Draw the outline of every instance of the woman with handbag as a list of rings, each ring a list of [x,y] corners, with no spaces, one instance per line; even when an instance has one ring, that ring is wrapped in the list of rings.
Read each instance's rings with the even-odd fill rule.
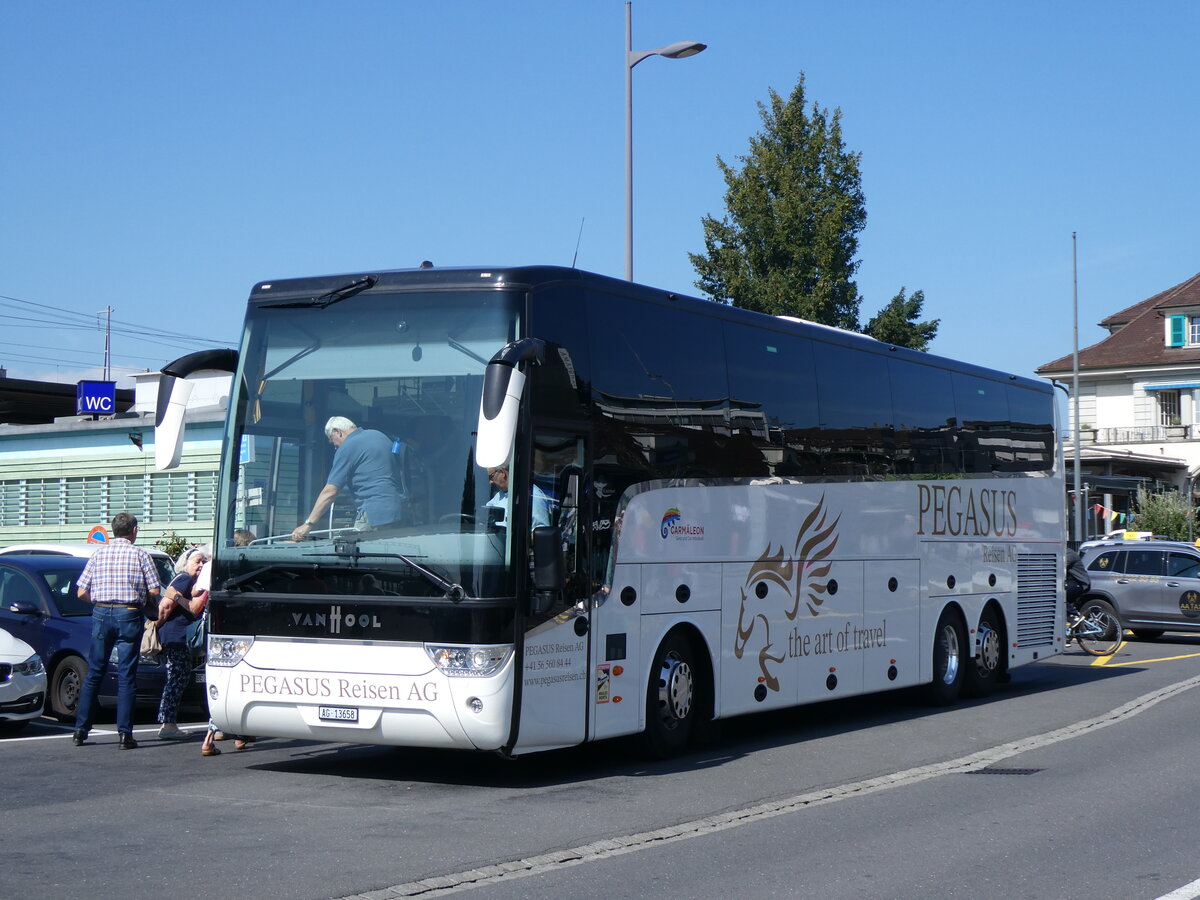
[[[192,551],[182,562],[181,573],[172,580],[159,604],[158,633],[162,647],[161,656],[166,666],[166,677],[157,720],[163,724],[158,735],[160,739],[174,740],[187,738],[189,734],[178,727],[177,718],[180,700],[191,676],[191,653],[188,644],[188,627],[202,615],[207,601],[207,591],[193,596],[193,588],[197,576],[207,557],[201,549]]]

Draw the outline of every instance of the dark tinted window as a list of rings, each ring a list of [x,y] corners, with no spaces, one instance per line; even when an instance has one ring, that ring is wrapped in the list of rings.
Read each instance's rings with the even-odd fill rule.
[[[593,422],[596,439],[597,478],[602,476],[602,468],[611,466],[611,486],[619,492],[631,482],[655,478],[734,477],[756,463],[735,453],[728,436],[725,355],[720,321],[707,316],[682,314],[674,308],[607,294],[597,294],[587,308],[591,339]]]
[[[1097,572],[1114,572],[1119,573],[1123,572],[1123,560],[1124,550],[1106,550],[1093,559],[1087,561],[1087,570]]]
[[[44,599],[32,580],[23,572],[17,569],[8,567],[0,567],[0,606],[7,607],[19,602],[31,604],[38,609],[46,612]]]
[[[954,373],[955,403],[959,426],[961,452],[964,472],[988,472],[1008,468],[1006,463],[1011,457],[1009,416],[1006,385],[961,373]]]
[[[59,613],[64,616],[86,616],[92,613],[92,605],[78,597],[77,588],[78,578],[82,571],[82,565],[53,570],[44,570],[41,574],[48,587]],[[161,561],[155,558],[156,565]],[[160,569],[160,579],[162,574]]]
[[[1125,575],[1139,575],[1158,576],[1162,574],[1163,568],[1163,552],[1158,550],[1128,550],[1126,554]]]
[[[538,416],[573,419],[586,416],[589,374],[587,324],[580,301],[580,292],[573,288],[557,288],[534,294],[529,334],[546,342],[543,364],[535,368],[532,377],[533,409]]]
[[[1167,575],[1174,577],[1180,577],[1195,578],[1200,577],[1200,558],[1187,553],[1173,552],[1168,554],[1167,565]]]
[[[769,474],[787,476],[821,474],[815,444],[819,422],[812,345],[806,338],[729,323],[725,324],[725,350],[729,370],[731,434],[735,440],[741,440],[762,456],[763,464],[746,475]]]
[[[1007,468],[1016,471],[1048,471],[1053,468],[1055,456],[1053,396],[1049,393],[1009,384],[1007,388],[1008,405],[1011,427],[1010,435],[1011,445]]]
[[[814,353],[817,375],[823,468],[826,474],[843,476],[888,474],[892,472],[893,441],[891,388],[886,359],[881,356],[823,342],[814,342]]]
[[[723,420],[723,410],[728,391],[720,323],[712,317],[680,314],[669,307],[612,295],[598,295],[588,309],[592,341],[594,386],[601,403],[614,405],[623,410],[638,410],[649,419],[661,418],[679,424],[705,424],[715,414]]]
[[[894,415],[897,472],[908,474],[937,474],[959,472],[961,467],[957,444],[957,423],[951,373],[943,369],[889,360]]]

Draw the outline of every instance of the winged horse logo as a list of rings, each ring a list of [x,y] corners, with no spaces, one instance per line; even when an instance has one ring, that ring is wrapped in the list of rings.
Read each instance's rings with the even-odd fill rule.
[[[799,528],[792,555],[786,556],[783,544],[773,553],[770,544],[751,568],[742,591],[734,649],[735,658],[742,659],[754,638],[758,647],[758,661],[764,684],[772,691],[779,691],[779,681],[772,669],[785,661],[786,651],[775,652],[770,635],[771,617],[781,611],[790,622],[800,616],[801,603],[811,616],[817,616],[828,591],[832,563],[828,560],[838,543],[837,528],[841,514],[829,522],[823,495]]]

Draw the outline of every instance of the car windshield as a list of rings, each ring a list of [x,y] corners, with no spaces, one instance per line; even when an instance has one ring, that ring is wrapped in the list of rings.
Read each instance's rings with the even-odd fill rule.
[[[278,302],[252,307],[247,323],[228,444],[237,451],[227,454],[218,540],[238,551],[217,553],[216,583],[235,582],[242,590],[431,596],[448,595],[439,582],[463,586],[469,596],[494,596],[509,593],[509,544],[504,529],[491,525],[482,508],[491,496],[488,473],[474,463],[474,439],[487,360],[517,335],[520,294],[492,291],[364,292],[330,306]]]

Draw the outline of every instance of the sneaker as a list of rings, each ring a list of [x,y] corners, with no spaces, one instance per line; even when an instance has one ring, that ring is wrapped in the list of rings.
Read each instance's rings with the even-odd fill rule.
[[[159,739],[166,740],[174,740],[185,739],[190,735],[181,729],[174,723],[168,723],[163,725],[158,734]]]

